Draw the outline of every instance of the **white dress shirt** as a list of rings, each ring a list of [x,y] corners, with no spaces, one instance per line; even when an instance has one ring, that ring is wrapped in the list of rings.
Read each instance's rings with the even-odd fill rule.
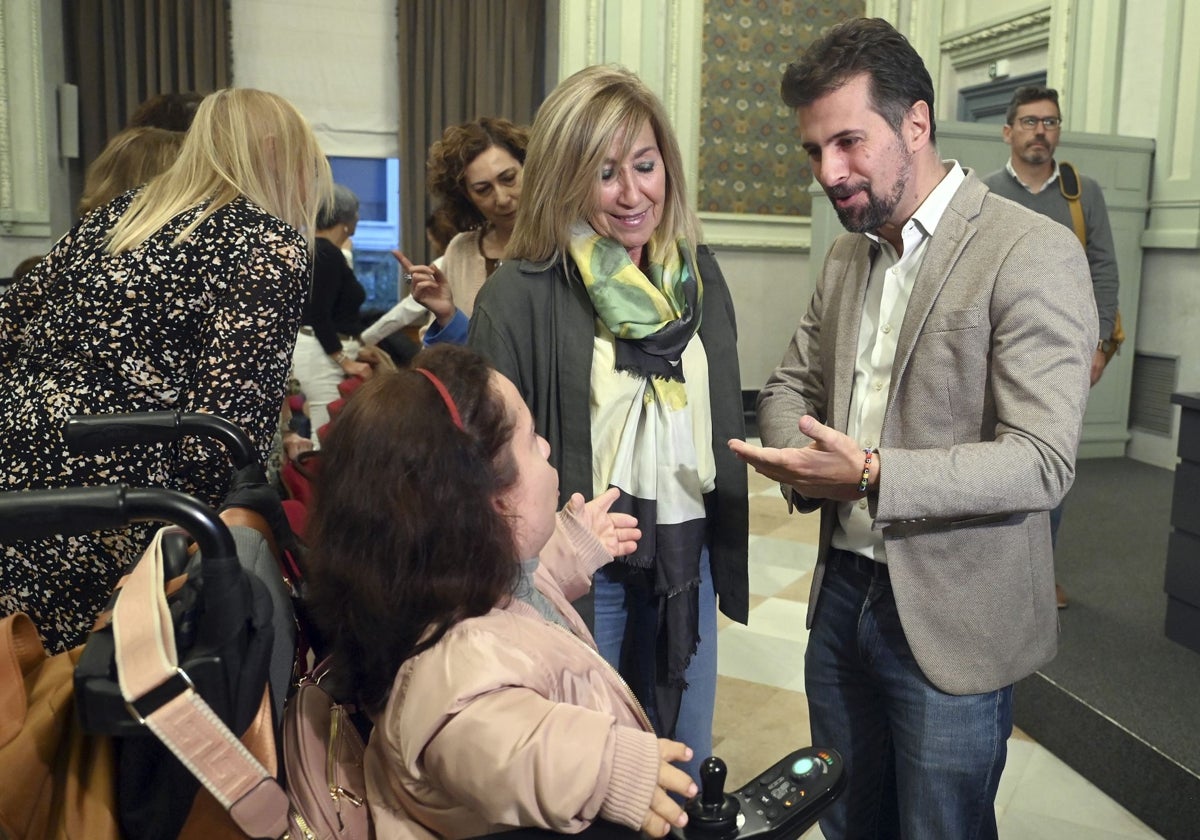
[[[860,327],[847,433],[865,449],[875,449],[879,443],[891,385],[891,378],[898,337],[903,323],[914,282],[922,266],[928,243],[952,198],[966,176],[957,161],[950,161],[947,173],[903,227],[901,233],[904,254],[898,254],[891,244],[873,233],[866,233],[875,243]],[[886,558],[882,533],[874,530],[867,499],[839,503],[839,525],[832,537],[832,545],[884,562]]]

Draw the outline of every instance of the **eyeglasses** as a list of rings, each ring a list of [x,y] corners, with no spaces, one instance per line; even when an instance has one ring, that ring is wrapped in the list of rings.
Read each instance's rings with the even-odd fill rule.
[[[1042,118],[1031,116],[1017,118],[1016,122],[1023,128],[1027,130],[1034,130],[1040,123],[1046,130],[1051,131],[1061,128],[1062,119],[1058,117],[1046,117]]]

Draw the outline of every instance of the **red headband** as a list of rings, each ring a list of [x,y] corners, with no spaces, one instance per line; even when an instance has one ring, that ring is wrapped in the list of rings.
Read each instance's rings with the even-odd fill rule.
[[[465,430],[459,411],[453,399],[448,390],[440,379],[434,374],[428,370],[423,368],[414,368],[417,372],[423,375],[431,382],[438,392],[442,399],[448,411],[455,426],[461,430]]]

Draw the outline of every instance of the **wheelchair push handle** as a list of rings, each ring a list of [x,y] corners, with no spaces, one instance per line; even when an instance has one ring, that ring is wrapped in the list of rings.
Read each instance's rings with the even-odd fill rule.
[[[257,462],[258,457],[252,442],[238,426],[221,417],[200,412],[150,411],[125,413],[74,415],[68,419],[63,432],[68,448],[75,453],[91,453],[111,451],[116,448],[159,442],[175,442],[192,435],[219,441],[224,445],[235,469]]]
[[[175,490],[130,488],[122,484],[98,487],[49,489],[0,493],[0,542],[43,538],[53,534],[71,535],[121,528],[134,521],[161,521],[179,525],[195,539],[205,559],[237,558],[237,550],[231,533],[212,508],[187,494]]]

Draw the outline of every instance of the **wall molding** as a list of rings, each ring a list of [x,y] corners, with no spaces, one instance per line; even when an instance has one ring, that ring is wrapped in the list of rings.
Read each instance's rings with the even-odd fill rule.
[[[947,34],[942,37],[940,43],[941,52],[950,60],[953,67],[958,70],[1009,56],[1026,50],[1048,46],[1050,38],[1051,6],[1045,6],[1013,18]]]
[[[703,225],[705,241],[711,244],[725,247],[761,250],[809,252],[812,240],[812,221],[810,217],[723,213],[700,213],[700,218]]]
[[[39,0],[6,0],[0,7],[0,236],[47,237],[51,230],[46,133],[46,109],[43,84],[41,6]]]

